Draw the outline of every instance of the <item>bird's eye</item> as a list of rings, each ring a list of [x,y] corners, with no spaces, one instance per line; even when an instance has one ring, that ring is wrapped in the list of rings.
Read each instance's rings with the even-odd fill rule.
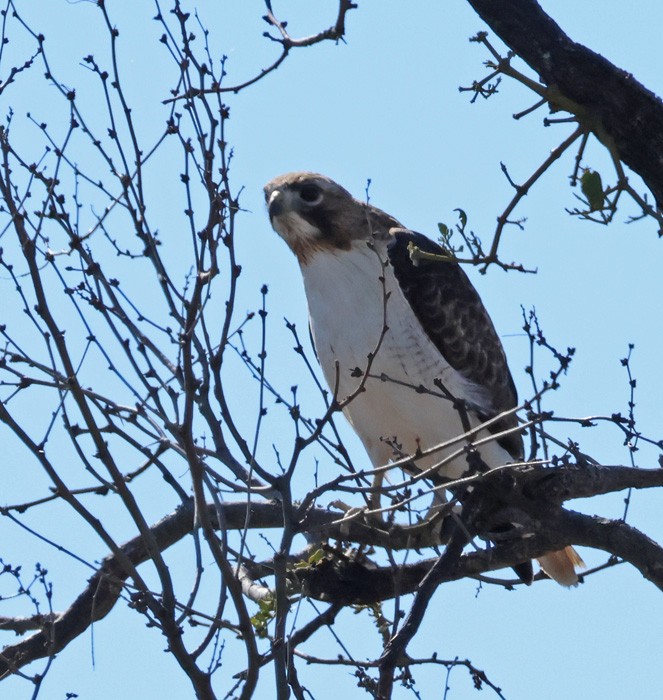
[[[323,194],[319,187],[315,185],[304,185],[300,190],[299,194],[301,199],[305,202],[310,205],[314,205],[319,203],[322,199]]]

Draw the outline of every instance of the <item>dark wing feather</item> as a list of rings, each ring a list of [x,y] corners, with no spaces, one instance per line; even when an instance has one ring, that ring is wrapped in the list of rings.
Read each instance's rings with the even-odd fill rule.
[[[425,331],[448,363],[463,376],[478,386],[485,397],[481,413],[485,419],[517,406],[517,394],[501,343],[490,318],[477,292],[464,272],[458,264],[450,261],[423,261],[415,266],[410,257],[407,244],[412,243],[425,252],[447,255],[447,251],[421,234],[399,229],[388,246],[388,256],[402,291]],[[499,440],[501,445],[515,458],[521,458],[524,453],[520,433],[513,433]],[[514,414],[491,426],[494,433],[518,424]]]

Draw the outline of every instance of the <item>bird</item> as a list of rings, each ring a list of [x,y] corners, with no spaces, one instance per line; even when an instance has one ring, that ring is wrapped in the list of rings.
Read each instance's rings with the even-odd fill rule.
[[[473,430],[481,463],[489,469],[525,459],[516,415],[517,393],[500,339],[478,293],[460,265],[444,247],[402,225],[397,219],[367,202],[356,199],[346,189],[324,175],[307,171],[282,174],[265,185],[264,192],[271,225],[296,256],[301,271],[308,305],[310,330],[314,348],[328,386],[363,444],[374,468],[408,456],[416,470],[430,470],[449,480],[457,479],[471,472],[465,441],[458,438]],[[539,563],[548,576],[566,587],[579,582],[575,567],[583,564],[573,547],[540,556]],[[515,569],[526,582],[532,582],[530,561]],[[478,427],[493,418],[487,429]],[[413,249],[423,253],[413,258]]]

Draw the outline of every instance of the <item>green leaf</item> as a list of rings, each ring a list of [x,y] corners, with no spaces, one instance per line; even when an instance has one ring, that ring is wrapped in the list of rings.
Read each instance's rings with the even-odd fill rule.
[[[324,558],[325,554],[324,550],[319,548],[309,556],[308,561],[309,564],[314,564],[320,561]]]
[[[581,177],[581,189],[589,204],[590,211],[599,211],[603,209],[605,204],[605,197],[601,177],[598,172],[586,168]]]
[[[325,554],[324,550],[318,548],[310,555],[306,561],[301,561],[294,564],[294,569],[296,570],[307,569],[313,566],[324,558]]]
[[[461,229],[465,229],[465,228],[467,224],[467,215],[464,210],[460,209],[461,208],[457,208],[453,210],[457,212],[458,212],[460,223]]]
[[[275,600],[271,598],[266,598],[266,599],[259,601],[259,612],[251,617],[251,622],[259,638],[266,638],[268,635],[268,626],[270,621],[274,618],[276,613],[275,608]]]

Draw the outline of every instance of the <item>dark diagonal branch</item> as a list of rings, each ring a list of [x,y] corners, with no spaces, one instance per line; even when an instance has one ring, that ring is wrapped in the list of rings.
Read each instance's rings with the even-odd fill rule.
[[[573,103],[569,109],[611,150],[616,152],[620,160],[640,175],[653,194],[659,207],[663,207],[663,164],[660,157],[663,152],[663,102],[629,73],[619,68],[597,53],[574,41],[546,14],[535,0],[468,0],[471,6],[501,39],[539,75],[551,94],[555,94],[558,105],[565,110],[564,101]]]

